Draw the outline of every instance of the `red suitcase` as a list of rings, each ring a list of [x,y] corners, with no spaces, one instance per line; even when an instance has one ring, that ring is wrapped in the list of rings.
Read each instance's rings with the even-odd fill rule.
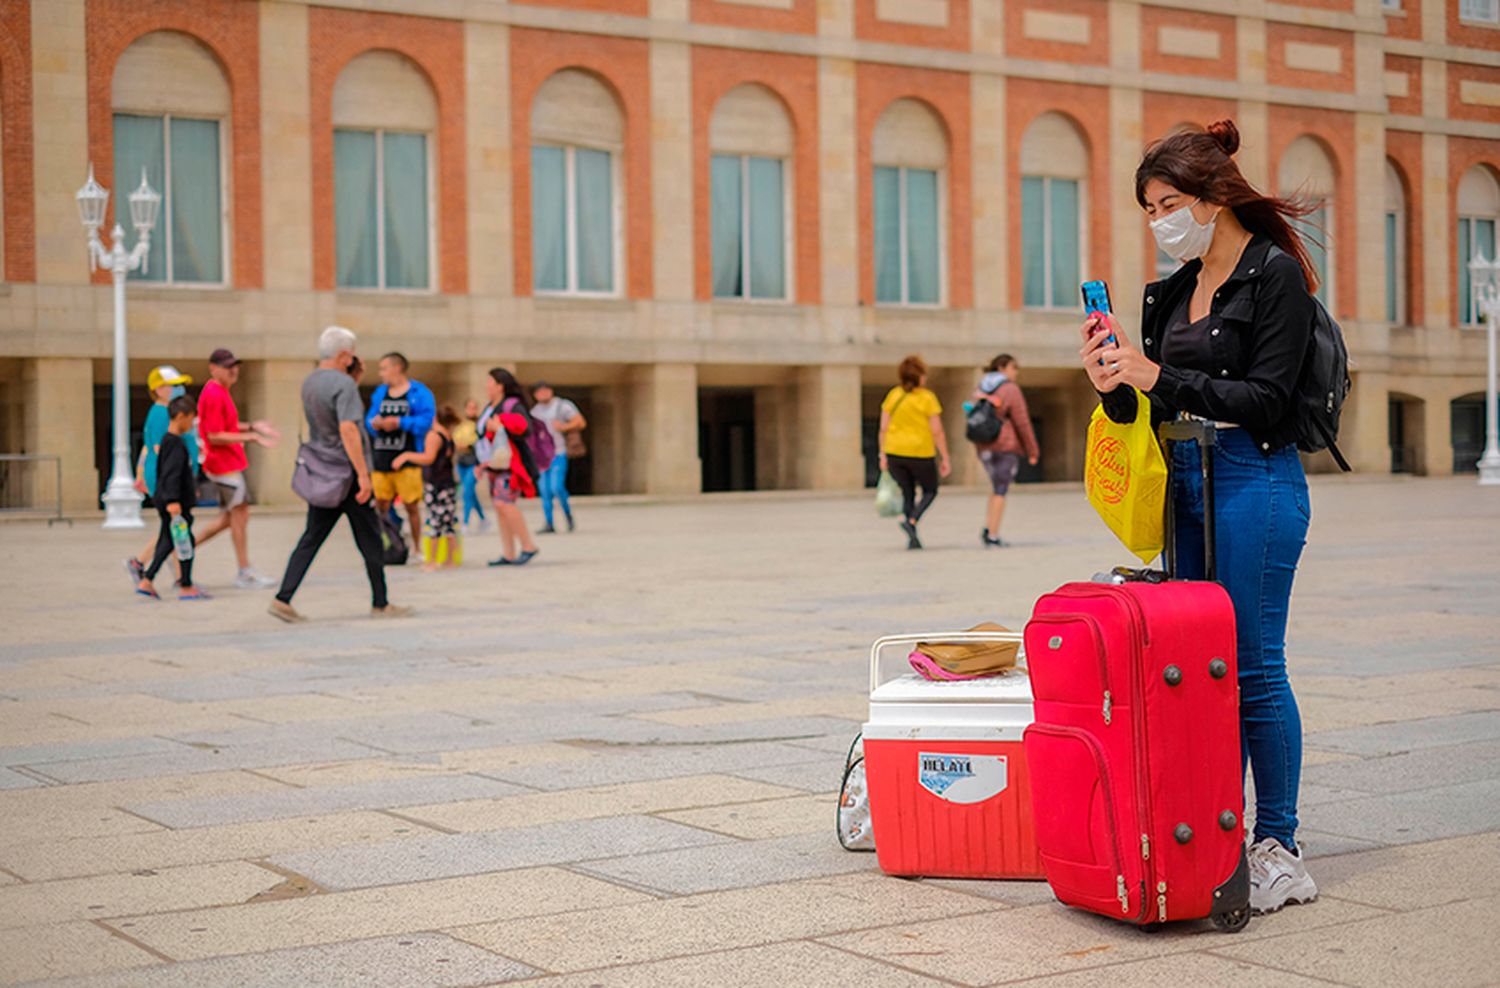
[[[1056,896],[1065,904],[1140,925],[1210,917],[1219,929],[1237,933],[1249,920],[1249,874],[1244,851],[1243,797],[1234,615],[1229,595],[1215,582],[1164,581],[1164,574],[1127,574],[1138,582],[1068,584],[1039,600],[1024,635],[1035,700],[1035,723],[1025,732],[1024,747],[1033,776],[1033,808],[1044,869]],[[1202,439],[1205,503],[1212,504],[1211,428],[1178,429],[1164,426],[1164,436]],[[1212,511],[1205,523],[1205,545],[1213,546]],[[1174,556],[1169,526],[1167,559]]]

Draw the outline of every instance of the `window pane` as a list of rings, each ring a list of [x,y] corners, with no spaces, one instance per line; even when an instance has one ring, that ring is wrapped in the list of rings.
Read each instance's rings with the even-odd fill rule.
[[[908,301],[912,303],[937,304],[940,300],[939,201],[937,172],[929,170],[907,170]]]
[[[1023,274],[1023,305],[1038,307],[1046,305],[1047,300],[1045,283],[1044,178],[1029,176],[1022,178],[1022,252]]]
[[[385,214],[385,242],[386,288],[429,288],[429,234],[426,136],[418,134],[387,133],[383,135],[384,157],[383,195]]]
[[[336,283],[341,287],[378,287],[378,257],[376,237],[376,183],[375,136],[372,132],[336,130],[334,136],[336,250]]]
[[[713,293],[714,297],[737,298],[744,296],[742,245],[742,220],[741,157],[715,155],[711,163],[711,222]]]
[[[1458,301],[1457,308],[1460,324],[1468,324],[1473,322],[1473,301],[1468,262],[1473,259],[1471,241],[1472,221],[1466,218],[1460,218],[1458,222],[1457,239],[1458,279]]]
[[[130,280],[163,282],[168,276],[165,248],[164,222],[168,212],[167,199],[170,193],[165,184],[163,118],[116,114],[114,118],[114,188],[110,190],[114,216],[119,224],[127,230],[127,245],[133,245],[134,232],[130,222],[128,196],[139,186],[143,167],[151,187],[163,195],[163,202],[151,240],[145,271],[131,272],[128,276]],[[109,223],[107,219],[103,235],[107,243]]]
[[[1398,214],[1388,211],[1384,218],[1385,242],[1386,316],[1387,322],[1394,325],[1401,321],[1398,309]]]
[[[902,263],[900,237],[900,177],[898,168],[878,167],[874,169],[873,194],[874,258],[877,302],[902,302],[901,273]]]
[[[610,292],[614,290],[613,262],[614,258],[613,203],[611,156],[608,152],[581,148],[575,150],[575,177],[577,188],[575,221],[577,286],[579,291]]]
[[[1053,178],[1049,181],[1051,240],[1050,260],[1051,266],[1051,290],[1049,304],[1057,308],[1068,308],[1077,304],[1080,279],[1080,243],[1079,190],[1077,181]]]
[[[1328,283],[1328,251],[1330,238],[1327,231],[1327,205],[1320,207],[1297,224],[1298,230],[1302,235],[1319,282],[1319,287],[1314,294],[1327,308],[1329,304]]]
[[[533,289],[540,291],[563,291],[568,287],[566,281],[565,154],[562,148],[534,146],[531,152]]]
[[[750,295],[754,298],[783,300],[786,296],[785,263],[786,252],[784,223],[785,209],[782,161],[775,159],[749,158],[748,172],[750,255]]]
[[[221,178],[219,154],[219,126],[216,121],[176,119],[171,121],[172,221],[172,277],[175,282],[223,282],[223,245],[221,233]]]
[[[1490,261],[1496,260],[1496,224],[1494,219],[1470,219],[1470,235],[1472,239],[1471,256],[1478,255]],[[1477,323],[1482,322],[1483,314],[1475,309],[1471,293],[1467,285],[1468,279],[1467,260],[1463,267],[1466,282],[1465,299],[1468,316],[1465,321]]]

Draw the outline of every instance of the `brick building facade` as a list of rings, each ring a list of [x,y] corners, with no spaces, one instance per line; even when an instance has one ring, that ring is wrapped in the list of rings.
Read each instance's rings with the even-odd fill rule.
[[[1080,476],[1082,429],[1094,399],[1076,365],[1077,280],[1107,277],[1127,328],[1136,323],[1141,285],[1163,269],[1133,196],[1131,176],[1145,142],[1181,125],[1232,116],[1244,135],[1239,164],[1260,188],[1321,196],[1323,295],[1345,327],[1357,372],[1342,443],[1360,470],[1444,473],[1471,466],[1482,436],[1483,334],[1472,331],[1464,264],[1476,248],[1493,255],[1500,210],[1500,6],[1484,0],[1317,0],[1237,4],[1214,0],[546,0],[328,0],[0,0],[0,448],[63,455],[65,503],[91,506],[107,472],[111,300],[103,274],[90,275],[73,197],[89,165],[118,198],[144,166],[167,197],[151,274],[130,284],[131,381],[168,360],[203,380],[210,350],[229,345],[246,360],[239,396],[243,412],[296,433],[298,388],[323,324],[353,327],[367,355],[400,348],[443,401],[480,395],[485,369],[504,363],[526,380],[545,377],[586,409],[592,453],[578,485],[595,492],[677,493],[730,488],[854,488],[865,481],[874,410],[904,353],[924,354],[959,447],[961,405],[981,363],[1000,350],[1019,355],[1043,434],[1045,478]],[[289,500],[290,445],[253,455],[253,486],[262,502]],[[978,477],[967,453],[957,456],[960,479]]]

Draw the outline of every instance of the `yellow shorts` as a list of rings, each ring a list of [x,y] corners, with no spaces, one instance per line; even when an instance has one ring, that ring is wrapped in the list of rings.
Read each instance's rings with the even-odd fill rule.
[[[423,498],[423,488],[422,469],[416,465],[391,472],[372,472],[372,483],[375,499],[384,503],[398,499],[405,505],[421,505]]]

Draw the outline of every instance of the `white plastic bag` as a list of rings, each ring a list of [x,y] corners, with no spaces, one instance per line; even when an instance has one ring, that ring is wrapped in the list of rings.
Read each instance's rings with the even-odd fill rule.
[[[875,503],[877,514],[881,517],[895,517],[901,513],[903,497],[901,489],[888,471],[882,471],[876,488]]]

